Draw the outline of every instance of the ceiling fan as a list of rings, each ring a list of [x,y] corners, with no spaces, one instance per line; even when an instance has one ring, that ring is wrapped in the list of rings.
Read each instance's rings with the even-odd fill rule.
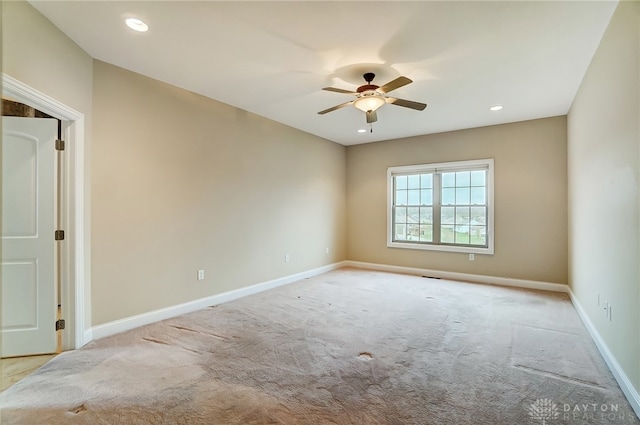
[[[391,97],[387,96],[387,93],[413,82],[411,79],[401,76],[382,86],[373,85],[372,82],[375,77],[375,73],[365,73],[363,77],[367,83],[357,88],[355,92],[348,90],[330,87],[326,87],[321,90],[336,92],[339,93],[355,95],[355,99],[319,112],[317,113],[322,115],[347,106],[352,105],[366,113],[366,122],[370,124],[377,121],[377,115],[376,110],[387,103],[405,107],[421,111],[425,109],[427,105],[423,103]]]

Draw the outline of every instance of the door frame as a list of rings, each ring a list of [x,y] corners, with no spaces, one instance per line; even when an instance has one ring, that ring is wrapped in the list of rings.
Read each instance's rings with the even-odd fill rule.
[[[62,350],[78,349],[92,340],[92,330],[85,311],[90,310],[90,300],[88,296],[90,292],[90,241],[88,232],[85,232],[85,203],[89,200],[85,199],[85,128],[84,115],[41,92],[2,72],[2,94],[12,99],[33,107],[62,121],[62,135],[66,142],[66,155],[62,165],[61,172],[63,177],[62,188],[60,221],[65,231],[65,242],[60,244],[61,284],[62,317],[67,325],[62,336]]]

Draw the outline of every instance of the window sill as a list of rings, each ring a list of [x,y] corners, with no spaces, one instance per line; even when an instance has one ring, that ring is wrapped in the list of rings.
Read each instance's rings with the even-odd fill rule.
[[[423,250],[432,251],[451,252],[471,254],[475,254],[494,255],[493,245],[486,248],[462,246],[442,245],[426,244],[410,243],[396,242],[388,242],[386,247],[393,248]]]

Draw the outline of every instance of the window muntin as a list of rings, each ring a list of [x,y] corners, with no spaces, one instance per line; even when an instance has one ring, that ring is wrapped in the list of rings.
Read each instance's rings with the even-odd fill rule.
[[[389,191],[389,219],[388,246],[395,247],[493,254],[493,204],[492,199],[493,159],[468,161],[397,167],[392,167],[388,169]]]

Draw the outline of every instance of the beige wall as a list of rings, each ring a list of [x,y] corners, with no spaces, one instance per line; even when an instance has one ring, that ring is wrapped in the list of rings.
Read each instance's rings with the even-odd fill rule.
[[[5,1],[3,5],[2,31],[4,36],[3,43],[3,72],[44,93],[60,102],[86,115],[87,135],[90,135],[90,129],[92,77],[92,58],[49,21],[25,1]]]
[[[70,107],[83,114],[85,118],[85,136],[84,140],[85,158],[84,168],[86,185],[84,189],[85,243],[89,247],[90,233],[90,174],[92,107],[92,58],[88,55],[63,33],[25,1],[2,1],[2,56],[2,72]],[[86,251],[84,264],[85,276],[85,313],[90,314],[90,282],[89,278],[91,253]],[[87,320],[86,327],[91,326]]]
[[[566,117],[545,119],[445,133],[347,147],[348,217],[348,256],[350,260],[482,275],[515,278],[557,283],[567,283],[566,141]],[[475,255],[475,261],[469,261],[467,254],[392,248],[386,246],[387,213],[386,200],[387,187],[386,176],[387,168],[392,166],[476,159],[495,158],[495,255]]]
[[[568,115],[569,215],[570,225],[570,284],[575,295],[618,362],[637,390],[640,391],[640,318],[638,306],[640,301],[640,225],[640,200],[638,192],[640,181],[640,109],[639,60],[640,38],[640,2],[621,1],[594,57]],[[612,304],[612,321],[607,320],[602,309],[597,306],[597,292],[603,300]]]
[[[229,106],[96,60],[94,66],[94,95],[93,205],[93,283],[93,326],[99,324],[308,270],[345,259],[346,251],[346,168],[345,147]],[[196,281],[197,269],[205,269],[205,281]],[[290,254],[290,261],[285,264],[284,255]]]

